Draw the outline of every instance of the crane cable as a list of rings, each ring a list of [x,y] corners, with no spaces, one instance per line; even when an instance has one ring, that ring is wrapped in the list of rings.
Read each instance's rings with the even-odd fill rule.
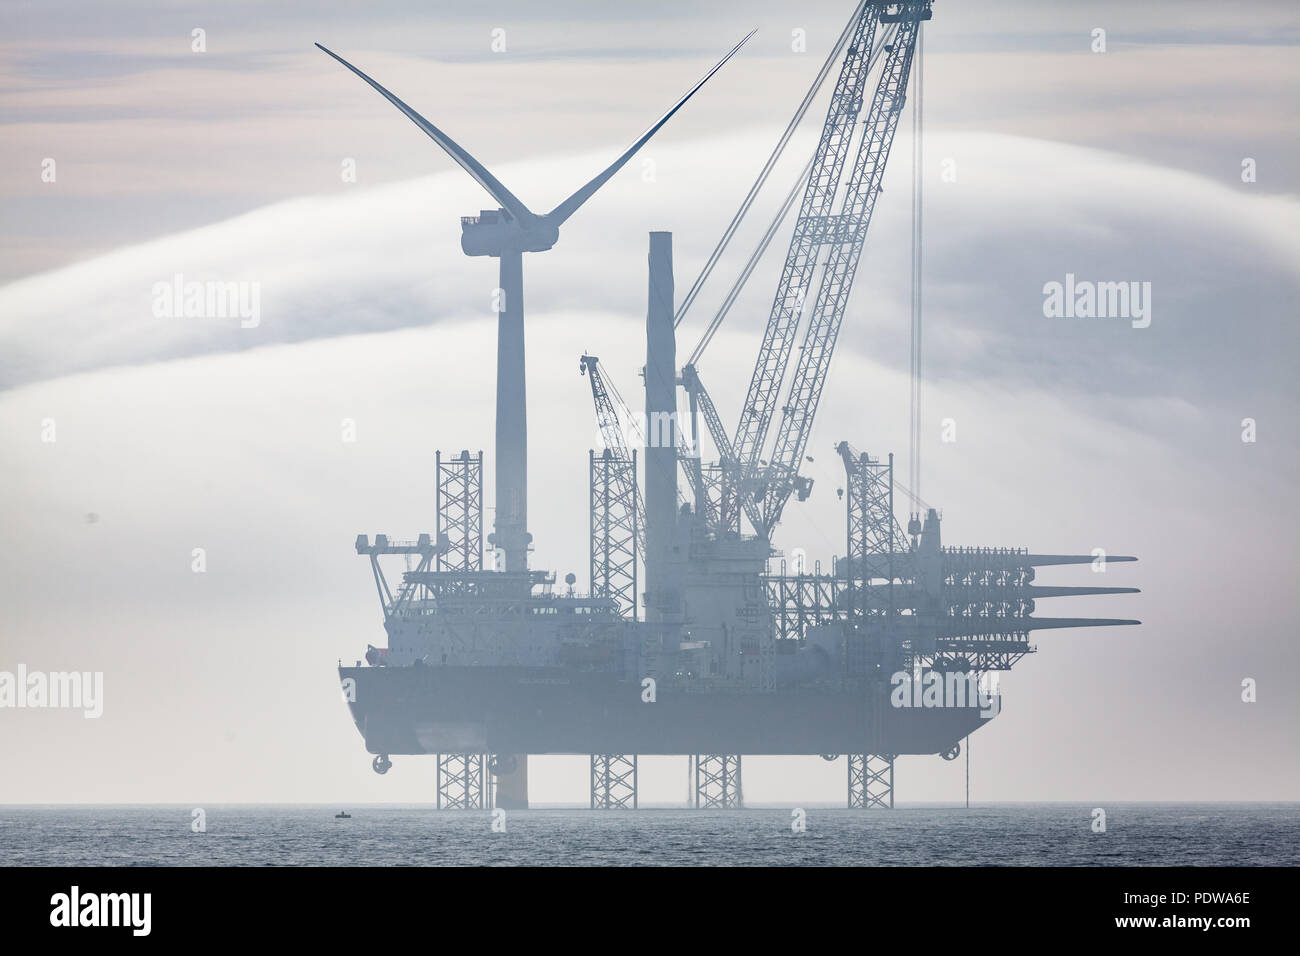
[[[922,503],[920,495],[922,388],[922,284],[923,190],[924,170],[922,138],[923,134],[924,54],[923,25],[918,25],[916,42],[913,111],[913,149],[912,166],[913,188],[911,219],[911,301],[910,380],[909,491],[912,513],[917,514]]]
[[[686,314],[732,238],[776,164],[851,35],[867,0],[862,0],[856,12],[847,24],[761,171],[703,268],[677,310],[674,327],[680,326]]]
[[[798,177],[750,258],[692,352],[687,364],[697,364],[700,357],[711,341],[783,222],[799,196],[804,190],[816,156],[815,150]],[[899,28],[894,24],[871,52],[866,69],[870,72],[879,60],[885,47],[893,43]],[[815,86],[819,86],[824,78],[820,76]]]
[[[777,232],[804,188],[815,157],[806,164],[769,225],[755,250],[729,291],[692,352],[687,364],[695,365],[711,341]]]

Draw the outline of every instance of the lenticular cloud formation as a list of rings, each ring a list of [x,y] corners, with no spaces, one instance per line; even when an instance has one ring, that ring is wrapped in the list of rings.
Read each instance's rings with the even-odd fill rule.
[[[1090,149],[1000,135],[938,133],[927,138],[927,154],[937,158],[926,191],[926,273],[927,370],[932,376],[1024,380],[1105,395],[1184,394],[1199,388],[1197,365],[1212,360],[1222,371],[1214,395],[1227,398],[1242,392],[1245,378],[1268,377],[1297,344],[1287,305],[1300,290],[1300,202],[1255,194],[1226,174],[1223,183]],[[0,388],[111,366],[146,363],[334,336],[422,326],[453,318],[493,319],[494,264],[460,253],[459,217],[493,201],[467,188],[458,169],[394,185],[286,201],[232,219],[125,249],[0,288]],[[658,176],[638,176],[632,168],[615,177],[540,270],[526,257],[525,282],[531,314],[606,313],[632,317],[644,312],[644,231],[663,227],[676,233],[678,282],[688,283],[744,189],[730,158],[765,156],[767,133],[664,149],[655,154]],[[908,181],[897,169],[890,175],[851,305],[844,346],[870,349],[889,363],[906,337]],[[1048,318],[1044,311],[1043,287],[1071,273],[1101,283],[1150,283],[1155,306],[1148,327],[1081,317]],[[563,192],[573,171],[608,159],[601,153],[507,165],[502,173],[531,193]],[[679,335],[688,346],[761,230],[768,211],[757,210]],[[770,304],[780,252],[769,252],[728,321],[731,327],[759,329]],[[175,288],[177,276],[200,290],[197,308],[160,305],[159,289]],[[208,304],[215,297],[234,300],[228,309]]]

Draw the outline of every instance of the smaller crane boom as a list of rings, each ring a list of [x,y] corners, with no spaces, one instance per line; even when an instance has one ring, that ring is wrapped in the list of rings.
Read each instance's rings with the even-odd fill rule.
[[[632,455],[611,398],[609,388],[600,369],[598,357],[584,354],[580,359],[580,373],[588,377],[594,401],[597,420],[605,447],[622,459],[632,461]],[[637,529],[645,529],[645,514],[643,501],[634,480],[629,482],[620,475],[618,479],[621,493],[635,498]],[[638,534],[636,546],[644,561],[644,532]]]
[[[721,418],[694,365],[688,365],[683,368],[683,385],[704,415],[706,425],[719,453],[724,472],[738,474],[738,464],[731,442]],[[739,503],[754,526],[758,527],[760,516],[757,503],[752,496],[738,489]],[[710,512],[710,523],[714,521],[714,515]]]

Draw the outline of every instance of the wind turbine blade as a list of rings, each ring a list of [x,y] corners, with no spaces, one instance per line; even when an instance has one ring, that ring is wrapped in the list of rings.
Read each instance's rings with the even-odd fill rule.
[[[363,80],[393,104],[451,156],[467,172],[503,207],[523,225],[535,221],[538,217],[532,212],[476,159],[453,140],[388,90],[344,59],[317,42],[317,47],[340,63]]]
[[[544,217],[548,222],[557,227],[563,223],[607,181],[625,165],[630,159],[708,80],[756,33],[757,29],[750,32],[652,126],[607,168]]]

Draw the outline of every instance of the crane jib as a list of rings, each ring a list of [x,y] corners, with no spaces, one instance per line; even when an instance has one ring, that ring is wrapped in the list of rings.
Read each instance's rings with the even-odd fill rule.
[[[732,445],[741,471],[742,493],[753,492],[753,477],[785,376],[786,367],[809,287],[818,263],[821,244],[810,236],[805,225],[812,217],[822,217],[831,213],[860,110],[880,11],[874,4],[867,4],[861,11],[842,63],[810,170],[797,220]]]
[[[723,457],[732,461],[747,514],[758,533],[769,536],[792,492],[804,498],[812,485],[798,473],[856,272],[902,108],[921,22],[929,18],[929,0],[884,5],[868,4],[861,11],[842,64],[804,190],[803,199],[735,435]],[[867,76],[881,23],[897,23],[896,32],[885,48],[884,64],[873,92],[867,97]],[[785,400],[780,399],[799,327],[810,300],[812,305]],[[775,443],[767,463],[760,458],[776,409],[783,409]],[[848,166],[848,154],[863,108],[868,109],[853,164]],[[810,292],[820,263],[822,276],[814,299]]]
[[[920,22],[919,18],[900,23],[899,33],[882,70],[837,226],[829,232],[831,245],[818,294],[803,340],[771,459],[777,480],[769,482],[762,515],[767,528],[774,526],[789,495],[796,490],[806,497],[797,480],[797,469],[804,452],[859,263],[905,97]]]

